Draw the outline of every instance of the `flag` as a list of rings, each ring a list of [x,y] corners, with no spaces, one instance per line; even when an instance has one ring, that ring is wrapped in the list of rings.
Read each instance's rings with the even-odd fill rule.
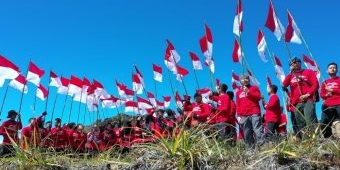
[[[153,64],[153,68],[154,78],[155,81],[162,82],[162,68],[159,66],[155,64]]]
[[[61,82],[59,86],[58,85],[57,93],[62,94],[68,94],[68,88],[70,81],[69,79],[62,77],[60,78],[60,82]]]
[[[288,42],[299,44],[303,43],[302,42],[301,39],[299,35],[299,29],[292,16],[289,11],[288,14],[288,24],[286,30],[285,37],[285,41]]]
[[[235,82],[232,82],[232,86],[234,94],[236,94],[237,91],[240,86],[236,83],[238,82],[233,81]]]
[[[77,95],[81,94],[83,85],[83,81],[80,79],[72,75],[71,76],[71,77],[68,89],[68,94],[72,96],[77,94]]]
[[[232,69],[232,82],[235,82],[236,84],[240,84],[240,78]]]
[[[2,87],[5,81],[5,79],[0,78],[0,87]]]
[[[39,86],[41,78],[44,74],[45,72],[46,71],[42,70],[36,66],[33,62],[30,62],[29,65],[29,67],[27,75],[26,80],[36,85],[37,86]]]
[[[39,85],[36,92],[36,96],[43,101],[47,98],[48,94],[48,93],[47,89],[40,84]]]
[[[217,79],[216,77],[216,86],[220,86],[220,79]]]
[[[10,61],[4,57],[0,55],[0,79],[4,80],[5,79],[14,79],[19,76],[20,72],[19,74],[19,68],[14,64]]]
[[[195,53],[191,52],[189,52],[193,65],[193,69],[196,70],[202,70],[202,65],[198,57]]]
[[[85,77],[83,79],[83,85],[82,89],[83,93],[86,93],[87,95],[87,91],[90,86],[91,86],[91,82]]]
[[[176,67],[177,80],[181,82],[182,78],[188,74],[189,73],[188,70],[187,70],[184,68],[178,65]]]
[[[258,80],[253,76],[252,72],[248,69],[247,70],[247,71],[249,75],[249,77],[251,81],[255,86],[259,86],[260,84]]]
[[[120,99],[115,97],[112,95],[108,95],[108,97],[103,99],[100,99],[102,104],[102,107],[105,108],[115,108],[121,105],[122,103]]]
[[[50,82],[49,86],[58,87],[61,85],[61,81],[59,77],[52,71],[50,71]]]
[[[237,8],[236,11],[236,15],[234,19],[233,28],[233,33],[239,37],[243,30],[243,25],[242,18],[243,12],[241,0],[238,0]]]
[[[277,18],[272,2],[270,1],[269,9],[267,19],[265,25],[269,30],[271,30],[276,37],[279,42],[280,40],[283,35],[285,31],[283,26],[279,19]]]
[[[95,97],[95,92],[96,86],[95,88],[93,84],[91,84],[91,85],[88,89],[87,95],[86,102],[87,107],[90,112],[97,111],[98,109],[98,98]]]
[[[108,94],[104,88],[104,86],[98,81],[94,79],[93,82],[94,89],[94,93],[96,98],[99,98],[103,96],[108,96]]]
[[[241,45],[240,47],[239,43],[235,37],[234,46],[234,47],[232,55],[233,62],[238,62],[242,63],[242,54]]]
[[[200,89],[197,89],[196,92],[197,93],[201,94],[203,98],[204,96],[204,98],[208,97],[211,92],[212,91],[208,88],[204,88]]]
[[[279,79],[281,83],[282,83],[285,78],[285,74],[281,63],[278,57],[274,56],[275,64],[275,70],[277,78]]]
[[[147,92],[147,96],[149,100],[152,104],[152,105],[156,107],[157,106],[156,102],[156,98],[155,98],[154,94],[150,93],[152,92]]]
[[[141,109],[149,109],[153,108],[153,106],[151,102],[143,98],[137,96],[138,107]]]
[[[172,43],[168,40],[166,40],[168,44],[168,45],[166,49],[164,60],[165,64],[170,71],[175,72],[176,72],[176,66],[179,61],[180,61],[180,57],[176,50],[175,49]]]
[[[133,112],[137,114],[139,114],[139,112],[138,103],[136,102],[131,101],[127,101],[125,104],[125,112]]]
[[[267,43],[266,42],[265,37],[261,29],[258,32],[257,41],[257,45],[258,53],[260,57],[263,62],[268,62],[268,61],[265,56],[265,52],[267,47]]]
[[[205,63],[209,68],[212,73],[214,73],[215,69],[213,55],[212,56],[213,48],[213,42],[212,33],[210,29],[206,23],[205,25],[205,35],[199,40],[200,46],[202,52],[205,57]]]
[[[84,77],[83,79],[82,86],[82,92],[79,94],[75,94],[73,98],[74,101],[76,101],[86,104],[87,97],[89,88],[91,87],[91,83],[88,79]]]
[[[139,77],[140,81],[143,85],[144,87],[144,79],[141,73],[135,64],[134,67],[136,71],[136,75]]]
[[[161,101],[156,100],[156,107],[159,109],[164,109],[165,107],[165,106],[164,102],[159,102]]]
[[[270,87],[272,84],[270,77],[268,75],[266,76],[267,82],[267,91],[271,90],[270,89]]]
[[[171,96],[163,96],[164,103],[164,107],[169,107],[170,106]]]
[[[175,97],[176,105],[178,108],[182,108],[183,106],[182,100],[178,92],[176,91]]]
[[[133,100],[134,92],[134,91],[127,88],[127,86],[124,86],[126,85],[119,83],[116,79],[116,84],[118,91],[119,96],[124,99],[129,100]]]
[[[132,77],[132,88],[134,92],[135,90],[136,94],[142,94],[143,92],[143,85],[140,79],[140,78],[137,74],[133,74]]]
[[[11,80],[9,84],[9,86],[10,86],[26,94],[28,91],[28,89],[26,85],[27,81],[24,76],[23,77],[20,73],[16,78]]]
[[[314,71],[318,79],[320,78],[320,70],[315,61],[311,60],[307,55],[303,54],[303,60],[306,67],[306,68]]]

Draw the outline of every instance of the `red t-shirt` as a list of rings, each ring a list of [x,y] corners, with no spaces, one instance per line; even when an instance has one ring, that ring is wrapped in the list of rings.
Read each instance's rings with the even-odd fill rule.
[[[259,102],[261,98],[261,94],[259,88],[256,86],[249,86],[248,88],[248,92],[244,91],[243,88],[239,88],[237,92],[236,93],[236,108],[238,116],[248,116],[256,114],[259,115],[261,112]]]
[[[62,148],[67,147],[68,143],[68,138],[67,131],[64,129],[60,127],[55,127],[51,129],[51,137],[53,144],[52,146],[55,148]]]
[[[287,128],[286,130],[287,123],[287,119],[286,114],[282,113],[281,112],[279,125],[278,132],[280,134],[288,133],[287,132]]]
[[[23,123],[12,120],[8,120],[4,122],[3,123],[0,127],[1,129],[1,135],[3,135],[3,145],[10,145],[11,143],[10,137],[11,138],[18,144],[19,143],[18,134],[18,130],[22,129],[22,124]]]
[[[73,150],[84,151],[85,151],[85,145],[87,140],[87,136],[86,133],[77,131],[78,130],[72,130],[69,137],[70,144]]]
[[[212,114],[213,115],[209,117],[212,118],[208,121],[211,122],[217,123],[230,121],[230,117],[231,101],[228,95],[226,94],[221,94],[218,96],[213,96],[209,97],[214,101],[217,102],[217,108],[216,112]]]
[[[280,118],[281,110],[279,98],[276,94],[271,94],[270,97],[265,109],[266,109],[265,116],[265,120],[268,122],[278,123]]]
[[[340,77],[335,77],[337,78],[330,78],[326,80],[322,83],[320,95],[321,97],[324,101],[324,105],[329,106],[333,106],[340,105]],[[328,96],[327,95],[328,91],[327,93],[326,87],[328,87],[332,89],[333,91],[329,93],[332,95]]]

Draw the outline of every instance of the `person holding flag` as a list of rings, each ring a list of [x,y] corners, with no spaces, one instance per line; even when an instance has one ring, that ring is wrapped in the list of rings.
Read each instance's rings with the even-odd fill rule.
[[[22,148],[26,150],[30,147],[37,147],[39,144],[40,146],[41,136],[41,130],[39,129],[39,125],[43,125],[44,117],[45,116],[47,115],[47,112],[43,112],[38,118],[30,118],[29,121],[29,125],[23,128],[21,134],[23,140],[22,144]]]
[[[12,155],[14,151],[14,146],[12,145],[19,144],[18,131],[22,129],[21,115],[16,112],[17,111],[11,110],[10,110],[7,117],[10,120],[5,121],[0,127],[0,135],[4,136],[3,137],[3,142],[0,146],[2,151],[0,154],[0,157],[12,156]],[[14,119],[18,118],[18,120],[17,121]],[[16,143],[11,143],[14,142]]]
[[[290,60],[290,72],[285,78],[282,84],[284,91],[288,91],[287,87],[290,86],[291,95],[290,97],[290,101],[294,108],[295,117],[297,122],[297,130],[298,132],[297,137],[301,139],[305,136],[302,134],[302,130],[307,127],[311,126],[312,124],[317,123],[317,120],[315,108],[316,93],[319,87],[318,79],[317,78],[315,72],[309,69],[301,69],[301,60],[296,57]]]

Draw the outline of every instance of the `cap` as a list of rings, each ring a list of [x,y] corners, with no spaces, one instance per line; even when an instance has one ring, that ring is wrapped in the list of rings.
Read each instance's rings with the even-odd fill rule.
[[[290,61],[290,65],[293,63],[300,62],[302,61],[298,58],[296,57],[292,58]]]

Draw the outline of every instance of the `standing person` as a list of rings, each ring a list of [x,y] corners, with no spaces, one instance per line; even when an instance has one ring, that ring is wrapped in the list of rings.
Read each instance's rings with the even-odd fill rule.
[[[281,107],[281,113],[279,123],[278,131],[277,131],[281,137],[283,137],[287,135],[287,117],[285,113],[283,111],[283,107]]]
[[[41,124],[43,124],[43,117],[47,115],[47,112],[43,112],[38,118],[30,118],[29,121],[29,125],[23,128],[21,134],[23,140],[22,144],[22,148],[26,150],[29,148],[27,147],[38,147],[36,146],[40,145],[41,137],[41,130],[40,130],[38,125]]]
[[[236,103],[238,118],[244,132],[244,139],[249,148],[253,149],[255,147],[255,143],[259,143],[263,142],[264,137],[263,128],[261,121],[261,115],[260,117],[261,112],[259,102],[261,99],[261,94],[259,88],[255,86],[250,85],[250,80],[248,75],[242,75],[240,78],[242,86],[236,93]],[[255,135],[256,139],[253,139]]]
[[[313,70],[307,69],[301,69],[301,60],[296,57],[290,61],[290,72],[285,78],[282,84],[285,91],[289,91],[286,89],[289,85],[291,93],[290,100],[291,104],[295,107],[294,112],[295,110],[295,116],[297,123],[298,137],[302,138],[305,134],[302,134],[302,130],[306,127],[308,127],[317,122],[315,107],[316,94],[319,87],[318,79],[317,79],[316,75]],[[313,132],[313,130],[310,131]]]
[[[227,91],[227,95],[228,95],[231,101],[230,106],[230,108],[229,121],[228,121],[232,128],[230,133],[233,134],[235,142],[237,138],[236,127],[236,102],[234,100],[234,92],[232,91]]]
[[[19,144],[18,131],[22,129],[22,125],[21,118],[20,114],[13,110],[9,110],[7,118],[8,118],[10,119],[6,121],[0,126],[0,135],[3,135],[3,142],[1,145],[2,149],[2,153],[0,153],[0,157],[12,156],[14,149],[12,141],[16,143],[14,144]],[[14,120],[18,117],[18,121]]]
[[[61,126],[61,120],[60,118],[56,118],[55,121],[55,127],[51,129],[51,138],[53,143],[52,144],[53,150],[54,148],[56,152],[60,152],[65,150],[65,149],[68,145],[68,138],[67,131],[63,128]]]
[[[217,107],[215,113],[213,113],[210,117],[210,121],[214,123],[213,125],[214,129],[218,131],[218,139],[223,140],[230,138],[233,138],[234,134],[231,134],[232,130],[231,131],[232,127],[230,123],[230,117],[231,101],[229,97],[226,92],[227,92],[228,87],[226,84],[222,84],[218,86],[218,96],[216,96],[211,93],[209,96],[210,99],[216,102],[217,102]]]
[[[211,107],[209,104],[203,103],[202,96],[201,94],[197,93],[195,93],[194,96],[195,101],[196,102],[192,103],[185,102],[183,107],[187,114],[186,116],[189,117],[190,121],[190,126],[197,126],[199,122],[200,123],[204,123],[208,120],[207,119],[211,112]]]
[[[280,119],[281,112],[280,101],[278,95],[276,94],[278,89],[279,88],[275,85],[271,85],[267,90],[268,90],[269,98],[268,103],[266,103],[264,102],[265,113],[266,127],[268,131],[269,135],[269,136],[276,133],[278,130]]]
[[[327,71],[330,77],[322,83],[320,96],[323,100],[322,119],[324,137],[327,138],[331,136],[332,132],[331,127],[334,122],[340,120],[340,77],[337,76],[337,72],[338,72],[336,63],[332,62],[333,63],[328,64]]]

